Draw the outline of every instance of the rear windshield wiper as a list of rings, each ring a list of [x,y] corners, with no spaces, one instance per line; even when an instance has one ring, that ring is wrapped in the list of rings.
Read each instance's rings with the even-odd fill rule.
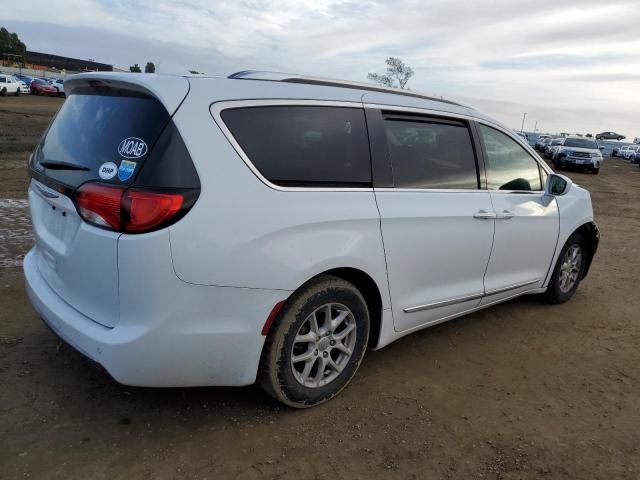
[[[56,170],[73,170],[88,171],[91,169],[82,165],[61,161],[46,160],[44,161],[40,161],[39,165],[46,168]]]

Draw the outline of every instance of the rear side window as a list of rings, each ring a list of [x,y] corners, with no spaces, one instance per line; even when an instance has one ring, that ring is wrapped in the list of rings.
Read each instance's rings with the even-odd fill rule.
[[[487,157],[487,183],[489,189],[501,190],[534,191],[542,190],[539,164],[529,153],[514,140],[505,134],[493,128],[480,124],[479,126]]]
[[[240,146],[258,171],[272,183],[283,186],[335,187],[371,187],[371,171],[368,140],[363,110],[355,108],[314,106],[265,106],[223,110],[221,117]]]
[[[386,118],[385,127],[390,158],[392,165],[394,185],[397,188],[443,189],[478,189],[478,180],[475,155],[469,130],[464,124],[455,122],[445,123]]]

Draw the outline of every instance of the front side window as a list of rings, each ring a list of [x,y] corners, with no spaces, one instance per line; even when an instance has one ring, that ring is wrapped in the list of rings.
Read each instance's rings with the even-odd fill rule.
[[[363,109],[358,108],[313,106],[259,106],[224,110],[221,114],[222,119],[248,158],[263,176],[272,183],[283,186],[328,187],[370,187],[372,181],[368,139]]]
[[[489,189],[500,190],[535,191],[542,190],[539,165],[529,153],[514,140],[505,134],[495,129],[479,123],[480,130],[487,156],[487,184]]]
[[[393,176],[395,188],[442,189],[478,189],[478,181],[475,156],[469,129],[463,123],[442,123],[389,118],[384,121]]]

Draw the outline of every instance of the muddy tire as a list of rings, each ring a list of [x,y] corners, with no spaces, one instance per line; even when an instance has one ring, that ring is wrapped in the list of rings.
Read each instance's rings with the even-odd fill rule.
[[[322,275],[299,289],[288,300],[276,319],[264,345],[257,381],[269,394],[282,403],[295,408],[308,408],[329,400],[341,391],[349,382],[360,365],[367,346],[369,334],[369,314],[365,299],[357,288],[347,281],[334,276]]]

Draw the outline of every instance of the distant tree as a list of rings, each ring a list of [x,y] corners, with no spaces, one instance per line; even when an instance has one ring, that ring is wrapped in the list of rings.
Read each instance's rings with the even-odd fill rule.
[[[155,73],[155,66],[153,62],[147,62],[145,68],[145,73]]]
[[[385,62],[387,66],[385,74],[369,73],[366,77],[372,81],[388,87],[392,87],[404,89],[409,80],[414,74],[413,69],[398,58],[394,57],[389,57]]]
[[[26,45],[21,41],[16,33],[12,33],[8,31],[5,27],[0,27],[0,54],[13,54],[22,56],[24,60],[26,53]]]
[[[142,71],[140,66],[137,63],[132,66],[129,67],[130,72],[139,73],[143,72]]]
[[[588,133],[587,132],[586,137],[592,138],[594,136],[590,133]]]
[[[187,71],[191,74],[200,74],[203,72],[199,72],[195,70],[189,70]]]

